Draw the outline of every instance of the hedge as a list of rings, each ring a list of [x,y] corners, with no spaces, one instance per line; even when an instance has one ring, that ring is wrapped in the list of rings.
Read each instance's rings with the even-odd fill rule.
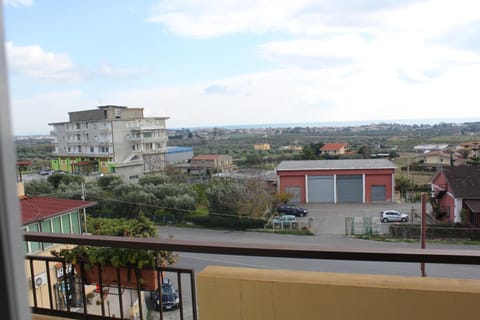
[[[222,228],[234,230],[243,230],[250,229],[261,228],[265,225],[266,221],[262,219],[255,219],[243,217],[229,217],[214,215],[209,215],[205,216],[192,216],[186,219],[195,224],[206,227],[218,228]]]
[[[426,230],[426,239],[459,239],[480,240],[480,228],[473,226],[456,223],[454,224],[445,224],[427,225]],[[389,229],[390,236],[393,238],[412,239],[420,239],[420,233],[421,224],[392,224]]]

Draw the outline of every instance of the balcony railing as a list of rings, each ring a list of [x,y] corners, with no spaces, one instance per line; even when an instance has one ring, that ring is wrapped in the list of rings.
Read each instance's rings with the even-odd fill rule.
[[[70,244],[137,249],[166,250],[175,252],[230,255],[288,258],[390,262],[480,265],[480,251],[472,250],[407,249],[370,250],[362,249],[342,249],[329,247],[313,246],[281,245],[229,243],[170,240],[151,238],[131,238],[107,236],[77,235],[71,235],[47,233],[25,232],[23,237],[27,241],[31,241],[62,244]],[[103,303],[105,294],[122,296],[126,292],[120,281],[117,286],[103,286],[100,274],[97,288],[100,304],[96,314],[89,314],[94,307],[89,307],[85,290],[86,281],[82,278],[79,286],[81,301],[68,300],[63,309],[56,308],[54,294],[49,291],[47,302],[40,308],[38,300],[34,294],[31,305],[34,313],[41,314],[57,315],[74,319],[81,318],[97,319],[110,319],[130,316],[116,313],[114,318],[110,309],[112,305]],[[179,315],[181,319],[197,319],[195,279],[194,270],[168,268],[157,268],[158,284],[163,283],[163,278],[172,274],[179,291],[180,309]],[[30,267],[30,287],[35,288],[34,269],[34,263],[44,263],[47,271],[51,264],[56,264],[61,275],[71,272],[70,267],[61,259],[53,257],[27,256]],[[136,295],[136,297],[144,297],[149,294],[139,287],[128,290],[128,295]],[[139,303],[138,310],[141,319],[146,319],[147,312],[143,303]],[[47,272],[47,281],[50,289],[54,284]],[[184,273],[189,277],[188,286],[184,284],[183,277]],[[125,302],[119,298],[118,306]],[[191,302],[189,306],[185,307],[187,302]],[[186,309],[191,310],[187,316]],[[161,311],[158,316],[163,319]],[[66,295],[71,292],[67,290]]]

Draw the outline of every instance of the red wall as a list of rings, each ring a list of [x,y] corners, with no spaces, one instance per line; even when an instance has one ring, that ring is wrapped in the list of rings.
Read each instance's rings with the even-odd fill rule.
[[[280,192],[285,192],[286,188],[289,187],[300,187],[301,200],[302,204],[306,202],[306,198],[305,193],[306,195],[305,176],[303,175],[298,175],[298,172],[297,175],[289,175],[285,176],[280,179]]]
[[[371,187],[377,185],[381,185],[386,187],[386,202],[393,202],[392,187],[392,173],[388,174],[382,174],[370,173],[365,176],[365,198],[366,203],[370,203],[372,201],[371,196]]]
[[[439,190],[447,190],[447,192],[440,200],[440,207],[446,207],[450,208],[450,215],[442,221],[449,222],[453,222],[455,217],[454,218],[455,212],[455,200],[451,194],[452,190],[448,190],[448,186],[447,181],[445,177],[442,173],[438,173],[432,180],[433,190],[436,195]]]
[[[339,175],[354,175],[365,174],[365,194],[367,203],[371,203],[371,192],[370,190],[372,185],[386,185],[386,190],[387,202],[393,202],[392,187],[392,176],[395,170],[391,169],[373,169],[367,170],[356,169],[352,170],[316,170],[294,171],[278,171],[277,173],[279,177],[279,191],[284,192],[287,187],[301,187],[301,202],[306,202],[306,195],[305,176]]]

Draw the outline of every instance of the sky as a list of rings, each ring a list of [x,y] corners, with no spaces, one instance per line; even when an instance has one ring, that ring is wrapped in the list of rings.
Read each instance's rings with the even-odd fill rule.
[[[480,2],[475,0],[403,0],[208,0],[149,1],[103,0],[2,0],[13,129],[15,135],[48,134],[52,128],[49,123],[68,121],[68,112],[94,109],[102,105],[119,105],[144,109],[145,117],[168,116],[167,128],[181,128],[285,123],[336,123],[360,121],[383,122],[416,121],[420,119],[438,119],[442,122],[480,121]]]

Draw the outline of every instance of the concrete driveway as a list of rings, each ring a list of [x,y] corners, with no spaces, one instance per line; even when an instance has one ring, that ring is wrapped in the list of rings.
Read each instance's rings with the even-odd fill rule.
[[[308,209],[309,213],[307,217],[299,219],[303,219],[308,220],[309,218],[313,218],[313,230],[315,234],[345,234],[345,219],[348,217],[374,217],[378,218],[381,210],[391,209],[406,213],[410,216],[410,223],[412,223],[412,211],[413,213],[413,222],[420,222],[419,217],[421,214],[421,202],[413,203],[401,203],[390,203],[360,204],[356,203],[344,204],[333,204],[329,203],[315,204],[299,204],[297,205]]]

